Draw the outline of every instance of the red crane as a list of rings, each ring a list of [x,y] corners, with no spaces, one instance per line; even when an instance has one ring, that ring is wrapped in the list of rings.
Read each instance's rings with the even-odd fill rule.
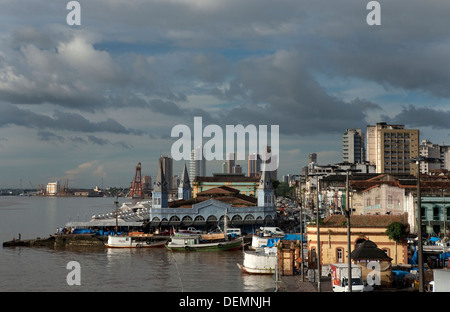
[[[141,168],[141,163],[139,162],[136,167],[134,180],[131,185],[130,192],[130,197],[133,198],[143,198],[143,189],[142,185]]]

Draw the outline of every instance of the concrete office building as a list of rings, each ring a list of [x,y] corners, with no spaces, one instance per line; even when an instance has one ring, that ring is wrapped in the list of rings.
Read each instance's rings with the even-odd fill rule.
[[[253,153],[248,155],[248,177],[259,177],[261,174],[261,166],[262,160],[259,154],[255,153]]]
[[[367,160],[371,165],[375,165],[377,173],[408,173],[415,174],[417,171],[416,163],[411,162],[411,158],[419,157],[419,130],[415,129],[405,129],[403,125],[389,125],[385,123],[378,123],[374,126],[367,126],[366,137],[367,135]]]

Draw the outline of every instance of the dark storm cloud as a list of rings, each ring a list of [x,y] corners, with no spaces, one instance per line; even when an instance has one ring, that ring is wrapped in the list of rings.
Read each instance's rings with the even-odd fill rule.
[[[401,112],[394,117],[382,116],[383,119],[387,121],[392,123],[403,124],[407,125],[411,127],[430,127],[434,129],[450,129],[450,110],[445,110],[426,107],[415,107],[411,105],[403,107]]]
[[[224,115],[224,119],[243,123],[248,122],[254,124],[280,124],[280,132],[286,134],[301,134],[310,135],[319,131],[327,133],[344,129],[360,123],[365,117],[365,111],[379,106],[366,100],[358,99],[350,103],[329,95],[326,91],[315,79],[311,74],[301,54],[294,51],[280,51],[273,55],[243,61],[240,65],[237,76],[231,85],[238,87],[233,90],[227,90],[221,95],[225,98],[231,93],[230,99],[242,98],[247,104],[233,108],[228,114]]]
[[[174,0],[160,1],[141,1],[131,5],[125,1],[99,1],[83,3],[83,27],[76,29],[55,22],[65,10],[42,1],[46,14],[35,4],[30,5],[39,16],[12,3],[4,12],[11,34],[0,42],[5,53],[0,53],[0,99],[8,103],[21,104],[51,103],[62,108],[52,118],[28,113],[31,126],[48,124],[56,129],[64,121],[67,129],[74,131],[106,131],[116,133],[137,133],[112,120],[94,123],[79,115],[64,112],[64,107],[83,111],[98,112],[119,107],[137,107],[173,118],[174,123],[196,116],[202,116],[204,123],[237,124],[279,124],[282,133],[297,134],[328,133],[363,124],[370,111],[382,109],[381,105],[370,100],[362,93],[347,101],[331,94],[316,78],[315,74],[326,74],[339,79],[352,78],[361,79],[390,88],[428,93],[436,97],[450,98],[450,68],[446,67],[450,53],[450,41],[448,35],[450,3],[436,0],[381,2],[382,26],[369,27],[365,20],[368,13],[365,2],[350,0],[334,1],[265,0],[195,1]],[[222,109],[218,114],[216,107],[195,107],[197,103],[187,103],[191,94],[213,96],[222,101]],[[25,120],[17,117],[12,123],[24,125]],[[30,17],[28,25],[22,25],[26,17]],[[42,25],[42,31],[37,31],[36,24]]]
[[[36,113],[29,110],[19,108],[13,105],[5,104],[0,104],[0,127],[11,125],[23,126],[27,128],[40,129],[66,130],[80,132],[105,132],[119,134],[133,134],[142,135],[142,131],[127,128],[122,125],[113,119],[109,118],[105,121],[93,122],[78,114],[67,112],[56,111],[52,117]],[[44,138],[46,133],[44,132],[41,138]]]
[[[62,143],[65,141],[64,137],[57,135],[54,133],[47,131],[39,131],[37,134],[37,139],[41,141],[54,142]]]

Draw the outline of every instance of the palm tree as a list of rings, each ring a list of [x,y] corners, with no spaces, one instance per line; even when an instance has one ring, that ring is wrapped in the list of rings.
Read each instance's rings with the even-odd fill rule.
[[[391,222],[393,223],[389,224],[386,230],[386,233],[390,239],[394,240],[395,244],[395,264],[397,264],[397,243],[401,241],[407,234],[406,231],[406,225],[400,222]]]

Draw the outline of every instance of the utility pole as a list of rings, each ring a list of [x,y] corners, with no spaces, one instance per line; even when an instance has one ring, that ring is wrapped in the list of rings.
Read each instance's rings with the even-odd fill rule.
[[[420,177],[420,164],[421,158],[417,158],[416,162],[417,166],[417,220],[418,228],[417,232],[418,238],[418,255],[419,277],[419,292],[424,292],[424,279],[423,252],[422,239],[422,235],[421,200]]]
[[[351,237],[350,218],[351,210],[349,204],[350,206],[349,195],[349,171],[347,171],[346,176],[346,208],[345,212],[347,220],[347,246],[348,274],[348,291],[352,293],[352,283],[351,281],[352,277],[352,273],[351,252]]]
[[[301,262],[300,267],[302,278],[302,282],[304,282],[304,275],[305,277],[304,270],[304,265],[303,244],[303,212],[301,190],[301,175],[294,175],[294,179],[296,176],[299,177],[298,185],[296,179],[295,182],[295,195],[294,195],[296,207],[300,206],[300,254]],[[300,190],[300,199],[298,196],[298,191],[296,190]]]
[[[317,286],[318,292],[321,292],[321,282],[320,284],[321,276],[321,252],[320,237],[319,216],[319,177],[317,174],[316,179],[317,183],[316,188],[316,215],[317,235],[317,250],[318,258],[317,256],[318,261],[317,263],[318,275]]]
[[[446,211],[447,213],[445,206],[445,194],[444,196],[445,189],[442,189],[443,206],[443,220],[444,234],[444,238],[448,237],[446,235],[446,219],[447,215]]]
[[[304,270],[304,264],[303,245],[303,205],[301,193],[301,176],[299,181],[300,195],[300,225],[301,243],[301,268],[302,282],[306,281],[305,280],[304,275],[305,277]]]

